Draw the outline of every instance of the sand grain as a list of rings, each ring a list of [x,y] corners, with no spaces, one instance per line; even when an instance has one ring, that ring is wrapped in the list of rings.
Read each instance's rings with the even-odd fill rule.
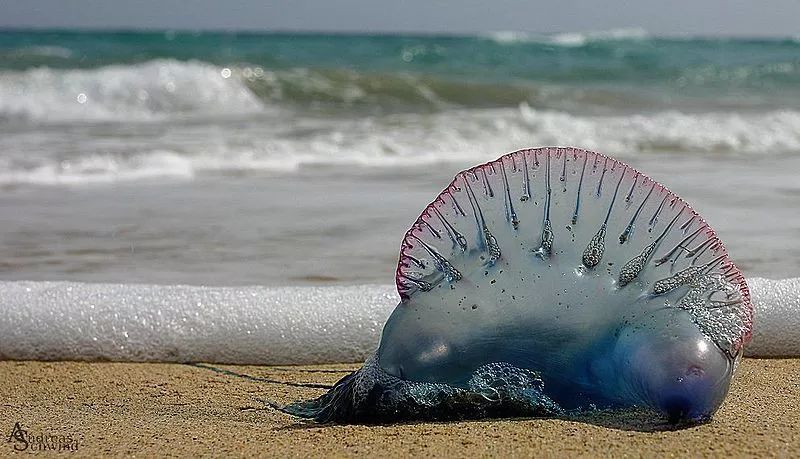
[[[12,452],[14,442],[6,442],[16,421],[31,433],[69,434],[80,438],[79,453],[85,455],[103,454],[149,456],[217,455],[298,457],[315,456],[532,456],[591,456],[636,457],[644,455],[763,456],[800,457],[800,359],[768,360],[744,359],[729,397],[712,423],[673,431],[660,421],[643,414],[601,415],[582,421],[551,419],[512,419],[446,423],[428,423],[382,426],[322,426],[304,423],[265,407],[261,400],[268,399],[283,403],[320,394],[320,389],[287,386],[223,374],[205,368],[176,364],[86,363],[72,362],[0,362],[0,425],[3,435],[0,445],[0,457]],[[298,382],[333,383],[356,365],[336,365],[283,368],[223,365],[218,367],[261,378]]]

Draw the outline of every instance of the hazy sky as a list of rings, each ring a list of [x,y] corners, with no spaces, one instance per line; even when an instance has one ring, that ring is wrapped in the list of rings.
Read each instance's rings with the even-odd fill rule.
[[[431,0],[288,0],[282,1],[250,0],[0,0],[0,27],[116,28],[293,30],[395,32],[475,32],[505,30],[541,32],[601,30],[616,28],[641,27],[654,34],[685,35],[763,35],[800,36],[800,0],[582,0],[545,1],[541,0],[469,0],[453,1]]]

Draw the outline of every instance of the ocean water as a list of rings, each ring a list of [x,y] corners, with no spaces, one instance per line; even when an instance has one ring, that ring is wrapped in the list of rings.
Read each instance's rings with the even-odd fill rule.
[[[476,36],[422,36],[153,32],[0,31],[0,279],[211,285],[294,285],[391,283],[402,234],[458,170],[520,148],[547,145],[570,145],[593,149],[620,158],[683,196],[714,226],[747,276],[800,277],[800,39],[719,39],[654,37],[639,29],[544,36],[506,32]]]

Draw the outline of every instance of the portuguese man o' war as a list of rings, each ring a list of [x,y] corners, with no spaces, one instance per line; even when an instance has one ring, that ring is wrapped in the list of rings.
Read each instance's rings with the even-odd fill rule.
[[[283,411],[322,422],[382,422],[524,415],[561,415],[596,409],[648,407],[675,423],[709,420],[725,398],[737,363],[752,332],[752,310],[748,287],[712,228],[683,200],[638,171],[607,156],[577,148],[540,148],[518,151],[460,173],[422,213],[403,239],[395,281],[401,300],[384,326],[378,349],[360,369],[340,380],[329,392],[316,399],[289,404]]]

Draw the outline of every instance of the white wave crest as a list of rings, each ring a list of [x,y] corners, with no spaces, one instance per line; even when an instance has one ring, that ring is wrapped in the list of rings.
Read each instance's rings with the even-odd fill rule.
[[[135,155],[127,158],[116,157],[112,155],[90,155],[62,161],[44,161],[33,168],[16,169],[7,167],[8,160],[0,160],[0,184],[64,185],[83,185],[145,180],[156,178],[189,179],[194,177],[195,169],[189,158],[168,151],[156,151],[151,153]]]
[[[621,28],[602,31],[577,32],[556,34],[550,37],[552,43],[567,46],[583,46],[587,43],[601,41],[638,40],[642,40],[646,39],[650,36],[647,31],[641,28]]]
[[[624,116],[584,117],[558,112],[544,112],[535,110],[523,104],[520,111],[526,126],[546,143],[573,144],[624,154],[643,152],[659,152],[722,153],[759,156],[800,151],[800,112],[787,110],[774,111],[765,113],[706,113],[688,114],[675,111]]]
[[[230,72],[207,63],[193,61],[155,60],[133,65],[115,65],[94,69],[52,69],[46,67],[0,73],[0,118],[21,119],[50,122],[77,120],[108,121],[147,120],[177,114],[249,113],[261,109],[261,103],[239,79],[231,77]]]
[[[695,113],[665,112],[649,114],[606,116],[583,116],[564,112],[536,110],[524,104],[515,109],[467,110],[435,113],[346,118],[291,116],[265,117],[235,128],[188,124],[166,124],[163,131],[154,137],[150,128],[138,133],[125,131],[119,141],[86,139],[84,150],[65,158],[61,151],[76,149],[73,136],[63,140],[55,133],[45,142],[39,133],[35,141],[23,136],[0,139],[0,150],[9,152],[0,161],[0,184],[73,185],[143,180],[156,178],[188,180],[202,173],[290,172],[305,166],[342,166],[375,167],[417,166],[443,162],[472,163],[490,160],[502,152],[538,145],[573,145],[597,150],[623,158],[644,154],[682,154],[729,155],[751,158],[800,152],[800,111],[779,111],[760,113]],[[29,141],[29,150],[15,151]]]
[[[508,44],[541,41],[547,37],[544,36],[531,34],[526,32],[514,31],[496,31],[487,33],[485,37],[499,44]]]
[[[643,40],[649,38],[650,34],[645,30],[641,28],[619,28],[601,31],[571,32],[558,33],[549,35],[536,34],[514,31],[502,31],[492,32],[488,34],[488,38],[500,44],[526,43],[524,42],[541,43],[569,47],[576,47],[583,46],[591,42],[606,41],[631,40]]]

